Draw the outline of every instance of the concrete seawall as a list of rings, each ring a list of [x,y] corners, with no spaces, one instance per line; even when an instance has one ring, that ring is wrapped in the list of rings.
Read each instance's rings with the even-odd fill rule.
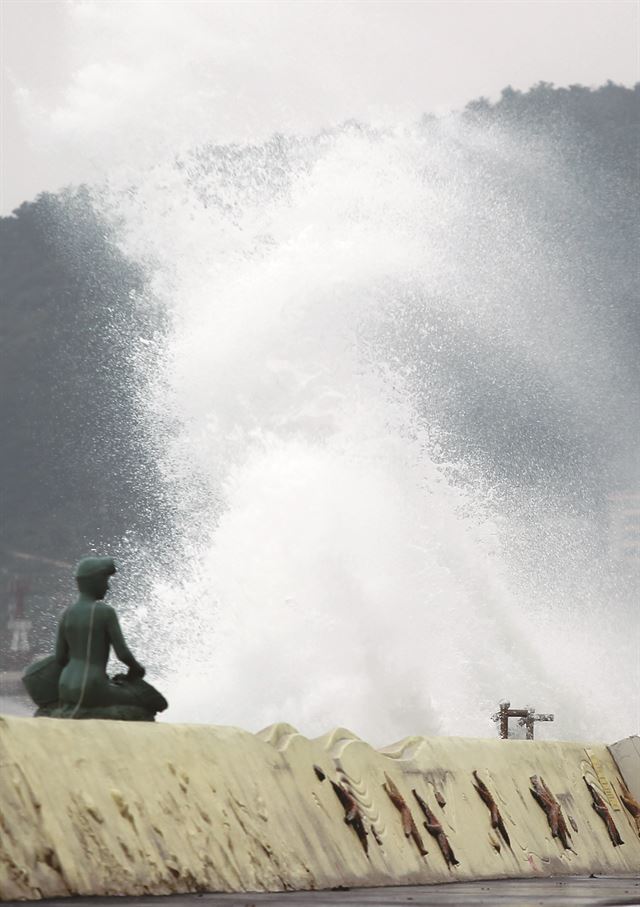
[[[408,884],[489,878],[600,873],[619,876],[640,870],[640,838],[635,821],[619,799],[621,775],[604,744],[591,744],[414,737],[379,751],[342,729],[310,741],[284,723],[256,735],[223,727],[13,718],[0,716],[0,900],[79,895],[131,895],[202,891],[251,891]]]

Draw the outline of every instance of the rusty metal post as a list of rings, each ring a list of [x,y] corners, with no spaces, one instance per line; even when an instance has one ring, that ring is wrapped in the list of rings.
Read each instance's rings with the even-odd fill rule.
[[[520,720],[525,725],[526,729],[526,740],[534,740],[534,708],[530,708],[526,717]]]
[[[500,704],[500,735],[502,739],[508,739],[509,735],[509,718],[510,702],[505,702]]]
[[[499,705],[499,711],[492,716],[492,720],[498,723],[499,739],[508,739],[509,735],[509,727],[508,723],[509,719],[510,701],[502,701]]]
[[[519,718],[518,722],[520,726],[524,726],[526,730],[526,740],[534,740],[534,723],[537,721],[554,721],[554,714],[535,714],[535,707],[530,707],[523,709],[511,709],[509,701],[502,701],[499,706],[499,711],[492,716],[492,720],[498,723],[499,729],[499,737],[502,739],[509,739],[509,718]]]

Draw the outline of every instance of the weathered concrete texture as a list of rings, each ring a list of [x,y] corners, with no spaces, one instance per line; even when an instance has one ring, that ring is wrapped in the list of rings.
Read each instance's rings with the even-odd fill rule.
[[[608,747],[619,770],[622,774],[628,788],[635,799],[640,801],[640,737],[636,735],[617,742]]]
[[[378,752],[346,730],[338,730],[312,742],[287,725],[274,726],[256,736],[233,728],[14,718],[0,718],[0,897],[5,900],[73,895],[135,895],[198,891],[248,891],[419,884],[444,881],[571,874],[634,874],[640,866],[640,838],[630,816],[617,801],[605,807],[624,843],[615,847],[604,819],[594,810],[584,776],[604,798],[603,777],[614,791],[619,780],[616,767],[605,745],[447,738],[411,738]],[[547,815],[529,791],[533,775],[549,792],[548,812],[559,837],[553,837]],[[426,808],[429,834],[414,789]]]

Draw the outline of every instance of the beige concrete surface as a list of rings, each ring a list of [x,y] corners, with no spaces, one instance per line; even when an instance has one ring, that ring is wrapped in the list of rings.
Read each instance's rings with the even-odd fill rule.
[[[640,737],[636,735],[624,739],[610,745],[609,749],[619,770],[623,777],[629,790],[635,799],[640,801]]]
[[[608,805],[608,813],[624,843],[614,847],[604,820],[595,811],[584,777],[602,797],[619,783],[618,770],[605,744],[591,744],[414,737],[379,751],[342,728],[312,742],[282,723],[255,736],[234,728],[0,717],[0,898],[6,900],[75,895],[139,895],[205,891],[269,891],[419,884],[479,879],[601,874],[614,876],[637,873],[640,868],[640,839],[632,818],[618,801]],[[552,834],[545,812],[529,792],[533,775],[543,779],[569,832],[565,845]],[[482,781],[501,814],[507,844],[473,783]],[[445,859],[446,847],[428,832],[414,790],[429,811],[431,829],[443,831],[458,863]]]

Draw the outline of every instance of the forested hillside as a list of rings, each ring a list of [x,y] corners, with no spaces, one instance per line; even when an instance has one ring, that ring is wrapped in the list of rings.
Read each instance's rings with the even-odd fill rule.
[[[85,192],[81,190],[56,196],[44,194],[31,204],[24,203],[10,218],[0,218],[0,362],[2,441],[0,448],[1,515],[0,528],[0,651],[8,645],[4,616],[15,607],[15,577],[22,577],[28,584],[27,607],[33,617],[59,590],[66,594],[70,586],[70,565],[92,546],[107,548],[114,540],[148,531],[154,505],[152,471],[136,412],[128,340],[147,329],[131,300],[142,281],[141,273],[118,254],[106,229],[97,222]]]
[[[616,394],[593,413],[594,429],[590,438],[586,423],[577,449],[560,412],[557,424],[548,421],[551,407],[533,414],[535,424],[522,433],[548,432],[546,447],[555,463],[548,463],[547,479],[556,473],[567,488],[567,469],[581,469],[582,491],[591,483],[596,506],[607,508],[604,499],[610,491],[637,488],[640,483],[640,457],[637,444],[640,437],[640,355],[639,261],[640,209],[638,202],[640,154],[640,84],[631,89],[608,83],[593,91],[578,84],[564,89],[541,83],[525,93],[506,88],[498,102],[492,105],[483,98],[468,105],[464,115],[472,122],[488,126],[507,127],[508,133],[522,137],[532,154],[551,152],[552,159],[561,161],[571,180],[571,195],[567,198],[565,185],[557,185],[557,195],[543,192],[535,203],[535,184],[524,166],[513,176],[520,192],[530,198],[528,213],[540,235],[552,237],[560,256],[579,263],[573,287],[578,297],[578,319],[581,311],[601,350],[609,345],[611,363],[616,375]],[[534,445],[525,443],[524,448],[511,445],[508,425],[501,431],[477,439],[492,461],[517,470],[526,479]],[[471,392],[480,408],[496,393],[496,385],[479,383]],[[492,429],[491,421],[479,419],[477,425],[480,434]],[[599,397],[585,387],[585,399]],[[554,188],[555,172],[549,172],[549,185]],[[596,376],[585,376],[593,383]]]

